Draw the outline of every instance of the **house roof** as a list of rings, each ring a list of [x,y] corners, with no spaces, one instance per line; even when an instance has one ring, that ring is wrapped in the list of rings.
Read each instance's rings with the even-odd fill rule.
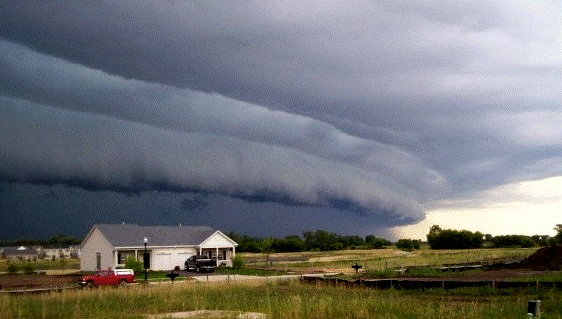
[[[3,252],[6,256],[10,255],[11,256],[18,256],[37,255],[38,251],[27,247],[21,246],[15,246],[13,247],[5,247],[3,248]]]
[[[143,247],[145,236],[148,240],[148,246],[174,246],[197,245],[201,243],[215,232],[212,228],[205,226],[140,226],[136,224],[95,224],[92,229],[96,228],[99,229],[109,242],[115,247]]]

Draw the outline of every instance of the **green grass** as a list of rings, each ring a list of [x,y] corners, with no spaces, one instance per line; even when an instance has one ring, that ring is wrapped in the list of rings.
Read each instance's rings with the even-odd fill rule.
[[[295,282],[285,282],[281,284],[248,285],[250,284],[208,285],[191,283],[182,285],[159,285],[150,288],[134,287],[123,289],[101,289],[72,291],[42,295],[12,296],[0,296],[0,318],[97,318],[143,318],[143,314],[150,314],[207,309],[212,310],[230,310],[267,313],[272,319],[281,318],[385,318],[405,319],[424,318],[476,319],[525,318],[526,301],[539,297],[542,301],[543,319],[562,318],[562,292],[555,290],[546,290],[538,294],[526,291],[507,291],[503,294],[498,293],[494,294],[472,289],[446,291],[438,289],[424,292],[416,291],[378,290],[363,288],[350,288],[308,285]]]
[[[272,270],[265,269],[261,269],[243,268],[239,269],[225,268],[218,268],[214,271],[219,274],[241,275],[260,276],[274,276],[283,275],[287,273],[285,272],[272,269]]]
[[[406,252],[391,248],[386,249],[356,250],[321,252],[284,253],[272,254],[272,258],[293,258],[297,256],[306,259],[306,261],[295,262],[287,261],[273,262],[271,267],[291,271],[298,271],[303,268],[316,270],[331,269],[350,269],[352,263],[358,262],[366,270],[381,270],[411,266],[439,266],[450,264],[484,262],[491,259],[509,260],[522,259],[534,253],[538,248],[467,249],[463,250],[439,250],[423,249]],[[239,256],[250,258],[265,258],[262,254],[248,253],[243,253]]]
[[[34,270],[39,271],[43,270],[62,269],[79,269],[80,264],[80,260],[76,258],[72,258],[70,259],[58,259],[54,260],[50,259],[41,259],[34,261],[18,261],[20,260],[13,261],[9,261],[5,259],[0,259],[0,272],[8,272],[8,264],[12,264],[16,266],[22,272],[24,268],[28,264],[32,266]]]

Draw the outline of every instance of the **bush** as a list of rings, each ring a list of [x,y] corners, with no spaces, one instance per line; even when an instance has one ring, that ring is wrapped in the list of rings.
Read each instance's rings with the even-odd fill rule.
[[[241,269],[245,268],[245,263],[242,257],[238,256],[234,256],[236,257],[232,258],[232,265],[233,269]]]
[[[23,269],[26,274],[30,274],[34,273],[35,269],[34,265],[31,263],[29,262],[24,265]]]
[[[7,266],[7,269],[8,273],[13,274],[19,271],[19,268],[17,264],[10,262],[9,262]]]
[[[396,247],[400,249],[410,251],[416,249],[420,249],[420,244],[418,240],[402,239],[401,239],[396,243]]]
[[[431,249],[459,249],[482,248],[484,240],[484,236],[482,233],[478,232],[473,233],[467,230],[461,230],[461,231],[449,229],[442,230],[438,225],[433,225],[427,237]]]
[[[126,259],[125,264],[125,268],[133,270],[135,274],[140,273],[144,270],[143,263],[135,258],[131,256],[130,256]]]

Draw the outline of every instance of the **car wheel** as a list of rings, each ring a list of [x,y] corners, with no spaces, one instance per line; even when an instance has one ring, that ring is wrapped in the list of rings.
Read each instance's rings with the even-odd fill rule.
[[[119,288],[124,288],[126,286],[126,282],[125,280],[121,280],[118,285]]]
[[[86,288],[93,288],[94,286],[94,282],[92,281],[87,281],[86,284]]]

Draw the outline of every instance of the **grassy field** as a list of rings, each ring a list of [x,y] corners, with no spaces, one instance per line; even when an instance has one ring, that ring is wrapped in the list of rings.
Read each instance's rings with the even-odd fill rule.
[[[525,318],[527,300],[538,298],[542,300],[543,319],[562,318],[562,293],[556,290],[534,291],[505,291],[486,289],[461,289],[446,291],[440,289],[425,291],[378,290],[362,288],[348,288],[308,285],[297,282],[288,282],[260,284],[251,284],[209,285],[190,282],[176,285],[156,285],[147,289],[139,286],[122,289],[109,289],[78,290],[42,295],[12,296],[0,296],[0,318],[144,318],[146,314],[152,314],[199,310],[230,310],[265,313],[271,318],[389,318],[401,319],[428,318],[466,319]],[[217,318],[206,316],[193,318]]]
[[[41,259],[34,261],[9,261],[6,259],[0,259],[0,272],[7,272],[9,263],[16,265],[18,270],[23,271],[26,265],[31,265],[32,269],[36,271],[58,269],[78,269],[80,264],[80,260],[76,258],[69,259],[59,259],[55,260],[47,259]]]
[[[270,254],[269,258],[274,261],[270,262],[270,267],[289,271],[316,270],[323,271],[352,272],[351,265],[356,262],[363,266],[362,270],[381,270],[411,266],[438,266],[446,264],[469,263],[486,261],[492,259],[498,259],[506,261],[525,258],[535,252],[539,248],[485,249],[451,250],[438,250],[424,249],[407,252],[397,249],[390,248],[386,249],[360,250],[353,250],[322,252],[311,252]],[[265,266],[265,255],[254,253],[241,253],[240,256],[249,260],[256,260],[249,265]]]

